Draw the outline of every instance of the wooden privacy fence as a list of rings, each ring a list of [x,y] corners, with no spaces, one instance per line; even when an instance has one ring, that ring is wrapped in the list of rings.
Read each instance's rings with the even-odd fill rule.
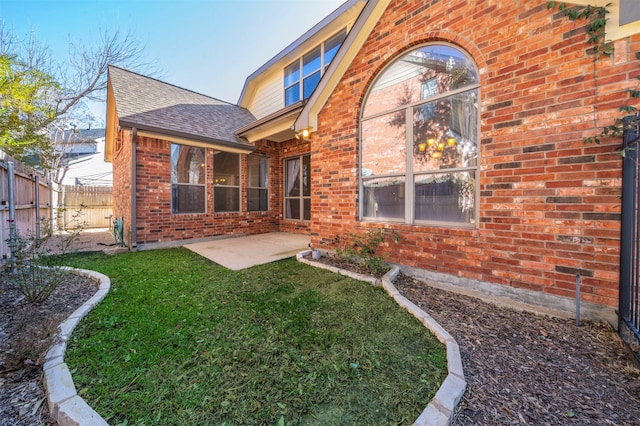
[[[43,224],[42,219],[51,221],[52,217],[52,211],[51,207],[52,197],[51,184],[49,180],[13,159],[0,150],[0,256],[3,261],[11,256],[7,242],[10,235],[10,227],[13,222],[20,235],[38,237]]]
[[[112,187],[100,186],[87,186],[79,185],[77,186],[62,186],[59,196],[61,211],[58,218],[58,227],[62,229],[77,227],[79,225],[84,228],[111,228],[112,204]]]

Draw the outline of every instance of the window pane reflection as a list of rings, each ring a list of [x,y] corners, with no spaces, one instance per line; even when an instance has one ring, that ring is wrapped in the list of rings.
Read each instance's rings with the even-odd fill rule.
[[[415,177],[415,219],[442,222],[473,223],[475,219],[474,213],[475,199],[475,173],[471,172],[461,172],[463,173],[419,175]]]
[[[399,177],[395,178],[391,178],[369,179],[364,182],[363,205],[363,215],[366,217],[375,218],[404,219],[405,213],[405,189],[404,178]]]
[[[406,105],[453,90],[478,83],[479,79],[474,65],[467,56],[460,51],[450,46],[442,45],[428,45],[410,52],[397,60],[378,77],[366,100],[364,110],[364,117],[379,113],[399,106]]]
[[[365,100],[360,125],[360,178],[362,190],[360,197],[360,210],[363,218],[380,218],[401,221],[411,224],[418,222],[433,222],[471,225],[478,214],[476,174],[478,166],[479,130],[479,78],[474,64],[465,53],[450,45],[430,44],[415,49],[395,60],[376,78]]]
[[[459,95],[442,98],[436,101],[426,103],[413,108],[413,165],[414,171],[424,171],[448,168],[462,168],[475,166],[477,161],[477,91],[473,90]]]
[[[362,135],[361,139],[362,155],[362,172],[363,176],[377,176],[396,173],[404,173],[406,166],[406,138],[404,122],[404,113],[393,113],[362,122]]]

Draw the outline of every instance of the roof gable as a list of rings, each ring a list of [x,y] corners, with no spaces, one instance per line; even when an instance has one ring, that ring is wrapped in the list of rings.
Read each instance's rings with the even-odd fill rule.
[[[294,125],[296,132],[306,129],[312,131],[317,130],[317,116],[361,48],[388,6],[391,0],[368,0],[365,6],[336,56],[300,114]]]
[[[286,65],[295,60],[342,29],[349,28],[364,6],[367,0],[347,0],[330,14],[281,51],[275,56],[247,77],[238,101],[239,105],[250,108],[256,94],[273,75],[275,71],[280,86],[282,86],[283,71]]]
[[[244,108],[123,69],[113,66],[109,66],[109,80],[119,126],[162,134],[169,137],[174,136],[184,139],[192,139],[196,141],[217,143],[251,151],[253,147],[243,139],[235,135],[234,131],[255,121],[255,117]]]

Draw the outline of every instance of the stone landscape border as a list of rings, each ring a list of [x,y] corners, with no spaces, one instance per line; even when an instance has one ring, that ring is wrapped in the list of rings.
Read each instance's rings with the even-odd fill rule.
[[[93,279],[99,284],[99,289],[92,297],[60,324],[57,343],[50,348],[45,357],[44,369],[44,387],[46,392],[50,417],[61,426],[108,426],[107,422],[78,395],[68,367],[64,360],[67,343],[74,329],[87,313],[106,296],[110,288],[110,280],[107,276],[93,271],[71,268],[64,268],[74,273]],[[398,267],[394,267],[380,279],[348,271],[306,259],[311,254],[311,250],[298,253],[296,257],[299,262],[318,267],[376,285],[381,285],[394,300],[419,320],[446,346],[448,374],[437,393],[414,423],[418,426],[444,426],[449,424],[453,418],[454,411],[466,388],[459,347],[455,339],[430,316],[398,292],[392,283],[400,271]]]
[[[106,296],[110,288],[110,279],[105,275],[92,271],[67,267],[63,268],[78,275],[90,278],[99,284],[99,289],[92,297],[75,311],[64,321],[60,324],[57,342],[48,350],[43,367],[44,373],[44,386],[47,398],[50,417],[61,426],[108,426],[107,422],[97,413],[78,395],[68,367],[64,360],[67,343],[74,329],[85,315]]]
[[[446,346],[448,374],[436,394],[415,422],[413,426],[444,426],[451,423],[455,409],[465,391],[466,387],[459,347],[454,338],[431,317],[416,305],[400,294],[392,283],[400,272],[399,267],[395,266],[380,279],[338,268],[308,259],[311,255],[312,250],[306,250],[295,255],[298,261],[312,266],[321,268],[376,285],[381,285],[390,296],[402,307],[415,317],[437,337],[439,341]]]

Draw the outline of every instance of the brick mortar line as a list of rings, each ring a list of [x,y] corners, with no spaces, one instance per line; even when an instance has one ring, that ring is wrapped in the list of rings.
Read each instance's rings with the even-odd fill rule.
[[[347,276],[382,286],[390,297],[415,317],[438,338],[441,343],[445,344],[447,352],[447,358],[448,374],[434,397],[413,424],[415,426],[442,426],[449,425],[453,419],[455,408],[459,402],[466,388],[459,347],[454,338],[429,315],[399,293],[392,282],[400,272],[399,266],[394,266],[379,280],[369,276],[348,271],[306,259],[305,257],[311,255],[312,250],[306,250],[295,255],[298,261],[311,266],[329,270]]]

